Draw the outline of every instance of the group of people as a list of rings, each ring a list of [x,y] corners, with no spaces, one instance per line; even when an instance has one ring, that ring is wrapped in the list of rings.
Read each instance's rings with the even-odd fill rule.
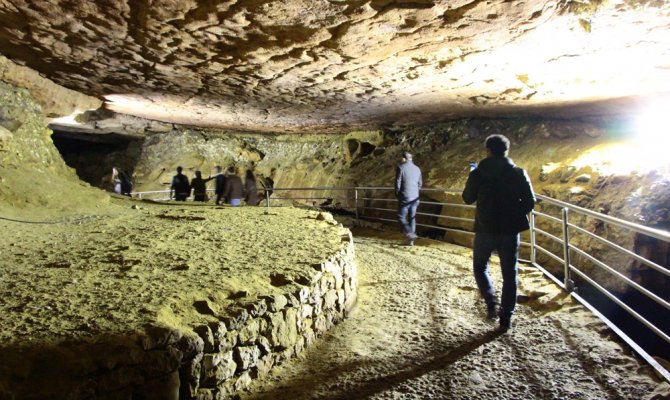
[[[528,174],[521,168],[517,167],[511,159],[507,157],[510,144],[509,139],[502,135],[491,135],[485,140],[486,157],[477,165],[472,165],[462,197],[466,204],[476,203],[475,226],[475,236],[473,250],[473,272],[480,294],[484,301],[489,319],[499,318],[499,330],[504,331],[511,329],[511,321],[516,305],[517,281],[517,263],[521,232],[529,229],[528,215],[534,207],[536,201]],[[416,238],[416,216],[419,203],[419,192],[423,184],[421,170],[413,162],[412,154],[405,152],[396,171],[395,192],[398,202],[398,219],[406,239],[404,244],[412,246]],[[499,302],[496,297],[489,271],[489,260],[494,251],[498,253],[503,277],[502,294]]]
[[[225,203],[234,206],[240,206],[243,200],[247,205],[258,205],[259,201],[257,182],[256,178],[252,170],[246,170],[244,182],[237,174],[234,166],[229,167],[224,174],[222,167],[216,166],[216,175],[205,178],[202,177],[201,171],[195,171],[195,176],[190,182],[187,176],[183,174],[183,168],[180,166],[176,169],[177,173],[172,179],[170,190],[170,199],[174,198],[177,201],[184,201],[193,193],[194,201],[205,202],[209,200],[207,193],[207,187],[206,183],[211,180],[215,180],[215,192],[216,198],[215,203],[218,205]],[[266,178],[263,184],[265,188],[269,184],[273,183],[271,179]]]
[[[473,251],[473,269],[475,280],[485,304],[488,319],[499,318],[499,330],[506,331],[510,329],[512,316],[516,306],[517,280],[517,263],[521,232],[529,229],[528,215],[534,207],[536,200],[528,175],[523,169],[516,166],[508,156],[510,140],[502,135],[490,135],[485,142],[486,156],[479,164],[471,163],[471,168],[462,197],[466,204],[476,203],[475,232]],[[215,180],[216,205],[224,203],[238,207],[243,201],[248,205],[258,205],[259,199],[256,178],[252,170],[247,170],[243,181],[231,165],[224,174],[221,167],[217,166],[215,175],[204,179],[200,171],[195,171],[195,177],[190,181],[182,172],[182,167],[177,167],[177,174],[173,177],[170,188],[170,200],[185,201],[193,191],[194,201],[204,202],[208,201],[206,182]],[[423,184],[421,170],[413,161],[413,155],[403,151],[400,163],[396,169],[395,194],[398,201],[398,220],[405,238],[404,244],[412,246],[417,238],[416,229],[416,217],[420,199],[420,190]],[[502,271],[503,282],[500,302],[496,297],[489,271],[489,261],[494,250],[498,254]],[[115,167],[112,176],[115,193],[130,195],[132,187],[127,175]],[[262,182],[264,191],[271,195],[274,182],[269,177]]]

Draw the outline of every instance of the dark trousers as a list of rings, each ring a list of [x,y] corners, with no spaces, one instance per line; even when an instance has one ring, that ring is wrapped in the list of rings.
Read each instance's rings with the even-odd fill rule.
[[[175,200],[178,201],[186,201],[188,194],[186,193],[176,193],[175,196]]]
[[[500,261],[503,280],[500,315],[502,319],[510,319],[515,309],[517,289],[517,265],[519,242],[520,238],[519,234],[504,234],[476,233],[474,242],[473,261],[473,266],[474,276],[482,297],[483,297],[487,305],[495,304],[495,293],[489,272],[489,260],[493,250],[497,251]]]
[[[419,205],[419,198],[412,200],[399,200],[398,213],[398,220],[401,226],[401,229],[405,236],[409,238],[416,238],[416,215],[417,209]]]

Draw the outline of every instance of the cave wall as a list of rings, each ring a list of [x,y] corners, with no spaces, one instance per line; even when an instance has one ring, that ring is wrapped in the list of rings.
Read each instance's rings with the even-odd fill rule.
[[[108,198],[103,192],[96,190],[79,180],[74,170],[66,166],[50,138],[51,132],[46,126],[44,115],[45,110],[35,101],[30,91],[0,81],[0,212],[6,217],[38,216],[42,213],[57,211],[63,213],[79,212],[94,209],[107,202]]]

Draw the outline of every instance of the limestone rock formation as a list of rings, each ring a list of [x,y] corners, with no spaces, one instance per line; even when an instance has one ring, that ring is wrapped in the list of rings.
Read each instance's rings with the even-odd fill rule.
[[[107,107],[118,112],[181,124],[261,131],[348,131],[353,127],[419,123],[461,116],[547,112],[550,108],[564,116],[613,112],[596,101],[654,94],[668,87],[670,3],[659,1],[557,1],[539,2],[420,0],[284,0],[150,1],[18,0],[0,3],[0,53],[17,63],[28,66],[65,87],[105,99]]]
[[[15,217],[27,213],[33,218],[44,212],[52,212],[56,210],[62,213],[71,213],[94,209],[101,204],[107,202],[108,196],[78,179],[74,171],[66,165],[50,139],[51,131],[46,127],[40,107],[32,98],[31,92],[0,82],[0,211],[4,217]]]

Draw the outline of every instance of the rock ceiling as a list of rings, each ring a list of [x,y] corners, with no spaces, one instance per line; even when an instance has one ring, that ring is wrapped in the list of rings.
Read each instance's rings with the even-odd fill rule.
[[[104,99],[108,110],[161,121],[201,126],[264,131],[339,131],[356,127],[425,122],[465,116],[555,112],[562,109],[572,115],[607,113],[608,104],[619,104],[621,98],[641,98],[670,89],[670,2],[662,0],[586,1],[436,0],[95,0],[1,0],[0,5],[0,53],[15,62],[31,68],[65,87]]]

